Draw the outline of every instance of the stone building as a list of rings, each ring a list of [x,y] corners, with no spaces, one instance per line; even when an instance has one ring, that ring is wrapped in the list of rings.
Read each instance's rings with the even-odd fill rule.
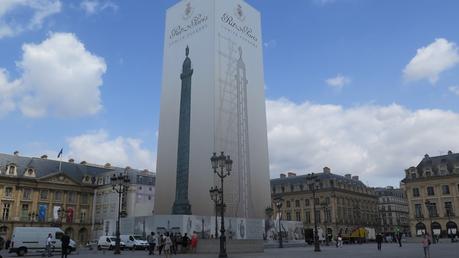
[[[373,189],[367,186],[359,180],[359,176],[352,176],[350,173],[343,176],[331,173],[329,168],[325,167],[322,173],[317,173],[319,189],[316,192],[316,199],[313,201],[312,192],[308,187],[306,175],[296,175],[295,173],[281,174],[280,178],[275,179],[271,179],[271,192],[273,200],[279,196],[284,199],[283,205],[281,211],[283,220],[290,220],[302,222],[306,233],[314,228],[314,219],[318,219],[317,220],[322,232],[327,232],[328,237],[334,237],[338,233],[345,235],[349,235],[358,228],[366,227],[374,229],[378,225],[377,214],[377,198]],[[313,212],[313,202],[316,202],[316,213]],[[273,207],[276,208],[273,201]]]
[[[413,236],[419,236],[426,232],[433,234],[439,237],[446,237],[458,234],[457,227],[459,220],[459,153],[455,153],[449,150],[446,155],[431,157],[426,154],[419,164],[415,167],[411,167],[405,170],[405,177],[402,181],[408,201],[410,229]]]
[[[378,208],[380,224],[378,230],[386,235],[389,234],[393,235],[394,234],[400,232],[408,236],[410,232],[409,227],[408,204],[404,191],[401,189],[397,189],[391,186],[388,186],[384,188],[374,188],[375,192],[378,197]]]
[[[126,211],[140,211],[139,216],[144,215],[146,209],[150,215],[153,208],[153,197],[151,193],[150,200],[144,198],[146,191],[154,193],[154,189],[140,189],[140,185],[147,181],[149,187],[154,187],[154,174],[148,171],[143,171],[126,168],[112,167],[109,163],[104,166],[90,164],[84,161],[76,164],[73,159],[66,161],[51,160],[45,155],[39,157],[25,157],[16,152],[12,155],[0,153],[0,196],[1,200],[0,209],[1,214],[0,229],[0,238],[9,239],[15,226],[60,227],[76,241],[83,243],[95,237],[95,232],[102,227],[102,219],[96,220],[96,215],[103,214],[105,219],[110,219],[112,214],[116,214],[118,199],[110,198],[99,198],[102,193],[107,193],[111,188],[110,183],[110,175],[127,172],[131,179],[131,190],[123,201],[123,206]],[[113,213],[103,213],[107,205]]]

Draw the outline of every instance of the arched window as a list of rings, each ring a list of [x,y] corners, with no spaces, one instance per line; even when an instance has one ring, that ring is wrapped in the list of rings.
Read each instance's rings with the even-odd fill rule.
[[[7,170],[6,174],[9,175],[16,175],[16,166],[12,164],[8,166],[7,165]]]
[[[426,228],[425,224],[424,224],[421,222],[420,222],[416,224],[416,234],[417,236],[421,236],[425,234],[426,232]]]

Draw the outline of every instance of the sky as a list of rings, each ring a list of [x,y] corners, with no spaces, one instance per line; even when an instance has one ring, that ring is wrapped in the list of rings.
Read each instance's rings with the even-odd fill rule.
[[[417,165],[426,153],[433,156],[459,151],[459,32],[458,1],[412,0],[401,1],[331,0],[245,0],[262,13],[266,102],[271,178],[277,178],[281,172],[291,171],[301,174],[320,171],[327,165],[334,173],[359,175],[362,181],[372,186],[398,185],[408,167]],[[155,170],[161,82],[165,11],[178,0],[0,0],[0,153],[12,153],[18,149],[21,155],[38,156],[46,154],[53,159],[62,147],[64,159],[73,158],[78,161]]]

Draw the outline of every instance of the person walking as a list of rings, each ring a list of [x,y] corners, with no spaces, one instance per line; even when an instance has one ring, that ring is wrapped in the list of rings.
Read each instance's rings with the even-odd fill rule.
[[[67,258],[68,253],[69,251],[70,237],[66,234],[64,234],[61,238],[61,258]]]
[[[191,251],[194,253],[196,253],[196,250],[198,242],[198,236],[196,232],[193,232],[193,234],[191,238]]]
[[[154,232],[151,232],[151,234],[147,236],[147,241],[149,245],[149,255],[154,255],[155,247],[156,249],[156,244],[157,240]]]
[[[172,257],[171,256],[172,241],[171,239],[168,232],[167,234],[166,232],[164,242],[164,253],[166,258]]]
[[[159,237],[158,242],[158,250],[160,256],[162,252],[164,247],[165,236],[162,233]]]
[[[425,233],[422,240],[422,244],[424,252],[425,258],[430,258],[430,248],[431,242],[430,237],[428,233]]]
[[[337,248],[341,248],[343,243],[342,237],[341,234],[342,233],[338,234],[337,241]]]
[[[182,238],[182,249],[184,253],[187,252],[189,238],[188,237],[186,232]]]
[[[52,246],[52,235],[53,234],[49,233],[47,238],[46,240],[45,253],[42,255],[45,256],[51,257],[52,255],[51,244]]]
[[[377,248],[380,252],[381,250],[381,249],[383,238],[381,234],[382,233],[378,233],[376,236]]]
[[[401,243],[402,238],[402,234],[400,231],[397,235],[397,241],[399,245],[399,247],[402,247],[402,241]]]

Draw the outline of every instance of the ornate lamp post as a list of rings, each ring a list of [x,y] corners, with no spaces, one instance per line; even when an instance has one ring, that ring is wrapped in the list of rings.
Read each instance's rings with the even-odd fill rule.
[[[318,186],[318,182],[319,182],[318,176],[313,173],[312,173],[307,176],[307,184],[309,185],[309,189],[312,191],[313,199],[313,204],[314,224],[314,250],[315,252],[319,252],[321,251],[319,242],[318,231],[316,208],[316,190]]]
[[[130,180],[127,174],[127,168],[124,173],[124,176],[121,172],[118,176],[115,173],[111,178],[111,182],[114,193],[115,191],[118,195],[118,210],[116,226],[116,236],[115,249],[114,254],[120,254],[120,227],[121,205],[121,201],[122,195],[128,191]]]
[[[279,229],[278,233],[279,237],[279,248],[283,248],[282,231],[281,223],[282,215],[281,209],[284,201],[280,196],[278,196],[274,199],[274,203],[278,211],[279,217]]]
[[[426,207],[428,211],[430,222],[431,235],[432,239],[432,243],[436,243],[434,235],[434,232],[432,226],[433,222],[432,217],[432,205],[429,200],[426,200],[425,203]]]
[[[219,196],[220,192],[217,186],[213,187],[211,187],[211,189],[209,191],[212,201],[214,201],[215,205],[215,238],[219,237],[218,236],[218,214]]]
[[[226,157],[223,151],[218,157],[215,152],[211,158],[211,164],[215,175],[216,175],[220,178],[221,186],[219,193],[220,193],[221,215],[221,226],[220,233],[221,231],[220,240],[220,247],[219,258],[227,258],[226,247],[226,240],[224,222],[224,206],[225,208],[224,199],[224,178],[230,175],[232,168],[232,164],[233,162],[228,154]]]

